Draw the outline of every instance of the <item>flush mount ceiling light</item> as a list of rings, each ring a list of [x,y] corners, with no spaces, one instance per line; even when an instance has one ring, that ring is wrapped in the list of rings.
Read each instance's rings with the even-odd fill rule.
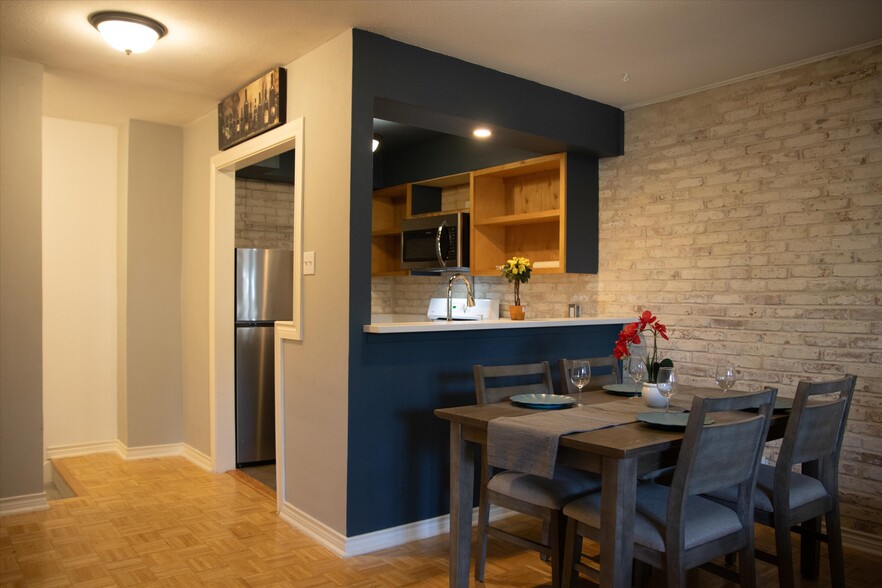
[[[375,133],[373,134],[372,145],[372,152],[375,152],[378,148],[383,137],[379,134]]]
[[[168,30],[162,23],[147,17],[131,13],[115,11],[104,11],[91,14],[88,20],[101,34],[112,47],[129,55],[133,53],[141,53],[150,49],[156,41],[166,35]]]
[[[492,133],[489,129],[485,128],[478,128],[473,131],[473,135],[478,138],[486,138],[491,137]]]

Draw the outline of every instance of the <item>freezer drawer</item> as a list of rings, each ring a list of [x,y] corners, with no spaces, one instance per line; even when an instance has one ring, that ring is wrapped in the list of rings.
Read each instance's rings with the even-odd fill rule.
[[[290,321],[293,315],[292,297],[293,287],[293,253],[289,251],[263,249],[241,248],[236,250],[236,321]]]
[[[236,328],[236,458],[237,466],[250,463],[271,461],[275,459],[274,377],[273,348],[273,340],[274,330],[272,324],[263,326],[240,326]]]

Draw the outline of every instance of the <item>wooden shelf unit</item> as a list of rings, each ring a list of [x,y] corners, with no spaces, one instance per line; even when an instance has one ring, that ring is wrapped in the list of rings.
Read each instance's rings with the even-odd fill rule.
[[[374,192],[372,218],[372,275],[407,275],[408,271],[400,269],[400,224],[402,219],[432,214],[463,211],[470,211],[470,274],[479,276],[498,275],[497,267],[515,255],[527,257],[534,262],[534,273],[596,273],[598,265],[597,235],[598,227],[598,159],[578,153],[559,153],[450,176],[385,188]]]
[[[471,260],[470,269],[472,275],[498,275],[497,267],[515,255],[524,256],[539,265],[533,269],[537,273],[560,273],[566,271],[566,153],[561,153],[512,163],[472,172]]]
[[[407,270],[400,269],[401,249],[401,220],[405,217],[409,207],[410,195],[407,185],[400,185],[377,190],[373,193],[372,212],[371,276],[391,276],[408,275]]]

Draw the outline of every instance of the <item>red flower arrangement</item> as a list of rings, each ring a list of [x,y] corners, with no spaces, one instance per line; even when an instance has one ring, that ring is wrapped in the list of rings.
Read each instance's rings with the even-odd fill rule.
[[[673,367],[673,361],[666,358],[658,361],[658,353],[657,340],[660,335],[664,340],[669,340],[666,327],[649,310],[645,310],[636,322],[627,324],[620,333],[613,352],[614,356],[620,360],[631,356],[631,344],[641,344],[641,333],[648,329],[652,332],[653,340],[652,353],[644,359],[648,372],[648,382],[655,383],[659,368],[663,366]]]

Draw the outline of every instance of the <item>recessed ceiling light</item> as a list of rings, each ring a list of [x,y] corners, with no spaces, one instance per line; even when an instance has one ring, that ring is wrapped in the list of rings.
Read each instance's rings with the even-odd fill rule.
[[[168,30],[162,23],[147,17],[131,13],[115,11],[104,11],[91,14],[88,20],[101,34],[112,47],[129,55],[133,53],[141,53],[150,49],[156,41],[166,35]]]
[[[375,152],[378,148],[383,137],[379,134],[375,133],[373,134],[372,145],[372,152]]]
[[[478,128],[473,131],[473,135],[478,138],[486,138],[491,137],[492,133],[489,129],[485,128]]]

